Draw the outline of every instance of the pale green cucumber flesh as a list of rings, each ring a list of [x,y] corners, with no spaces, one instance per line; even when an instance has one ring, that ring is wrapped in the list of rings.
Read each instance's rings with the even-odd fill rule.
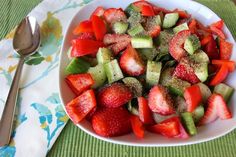
[[[189,82],[185,81],[182,80],[175,77],[172,77],[172,78],[168,84],[168,88],[172,94],[179,95],[179,96],[183,96],[184,91],[186,88],[191,86],[191,84]]]
[[[179,18],[179,14],[177,13],[169,13],[165,14],[163,22],[163,28],[170,28],[174,26],[178,20]]]
[[[214,91],[212,92],[216,93],[221,94],[225,101],[228,102],[229,102],[229,101],[232,96],[234,92],[234,88],[233,88],[229,86],[224,83],[221,83],[219,84],[214,87]]]
[[[190,55],[195,54],[193,53],[201,47],[201,46],[200,42],[197,36],[195,35],[190,35],[186,40],[184,44],[184,48]]]
[[[126,33],[127,30],[129,25],[128,24],[127,22],[117,21],[119,22],[115,22],[113,25],[112,30],[117,34],[122,34]]]
[[[203,83],[198,83],[197,85],[199,86],[202,96],[202,101],[204,104],[208,104],[207,103],[208,98],[212,95],[212,93],[208,86]]]
[[[150,86],[157,85],[159,83],[159,79],[161,74],[162,63],[161,62],[149,61],[147,63],[146,79],[146,83]]]
[[[102,86],[106,82],[107,78],[104,68],[103,64],[99,64],[94,67],[90,67],[88,70],[88,73],[90,73],[95,83],[94,84],[92,87],[93,88],[97,88]]]
[[[192,115],[192,113],[188,112],[183,112],[185,113],[181,113],[181,118],[185,128],[190,135],[196,135],[197,133],[197,129],[194,122]]]
[[[192,113],[193,118],[195,123],[198,123],[200,119],[204,116],[204,109],[203,105],[201,105],[197,107]]]
[[[141,49],[138,49],[138,51],[141,56],[144,60],[155,60],[153,59],[157,56],[158,52],[156,48],[145,48]]]
[[[195,74],[201,82],[205,82],[207,80],[208,76],[208,63],[196,63],[196,65],[195,63],[193,67],[194,71]]]
[[[181,31],[185,30],[189,30],[188,24],[186,22],[184,23],[183,23],[173,28],[174,33],[176,34]]]
[[[108,82],[111,83],[115,82],[123,78],[124,78],[123,74],[118,63],[116,59],[113,60],[105,64],[104,65],[105,72],[108,79]]]
[[[142,25],[140,24],[138,24],[132,27],[127,31],[130,36],[136,36],[141,34],[145,31]]]
[[[81,58],[72,58],[72,59],[68,65],[67,66],[65,70],[67,75],[72,74],[76,74],[83,73],[87,72],[88,68],[89,70],[90,64]]]
[[[131,90],[135,97],[139,97],[142,96],[143,91],[143,87],[139,80],[135,79],[137,78],[131,77],[126,77],[123,79],[122,80],[127,87]]]
[[[153,48],[153,41],[151,37],[149,36],[136,36],[131,38],[131,43],[133,48]]]
[[[112,54],[111,50],[110,50],[107,48],[99,48],[97,55],[96,55],[98,63],[100,64],[104,64],[110,62],[112,58]]]

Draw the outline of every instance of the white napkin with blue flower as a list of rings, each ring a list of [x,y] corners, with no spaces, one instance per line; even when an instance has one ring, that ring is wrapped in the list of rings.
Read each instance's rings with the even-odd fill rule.
[[[0,156],[3,157],[9,156],[10,157],[44,157],[50,149],[66,123],[68,119],[63,109],[59,98],[58,89],[58,64],[60,48],[65,30],[71,19],[78,10],[92,0],[43,0],[36,8],[31,11],[29,15],[36,17],[41,26],[42,41],[41,46],[37,53],[27,59],[26,63],[25,63],[21,79],[19,95],[17,103],[17,114],[15,118],[15,125],[10,144],[4,147],[0,147]],[[0,117],[1,117],[7,96],[18,62],[18,56],[14,51],[12,45],[12,39],[14,35],[14,30],[5,37],[0,43]]]

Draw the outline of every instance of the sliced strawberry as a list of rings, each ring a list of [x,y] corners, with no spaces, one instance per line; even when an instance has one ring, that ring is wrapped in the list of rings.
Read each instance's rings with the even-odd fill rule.
[[[144,137],[144,128],[142,123],[139,118],[140,117],[134,116],[136,115],[131,115],[130,121],[131,120],[132,129],[134,133],[137,137],[142,138]]]
[[[95,107],[86,115],[86,119],[89,121],[93,120],[92,119],[92,116],[96,113],[97,109],[97,107]]]
[[[153,9],[156,15],[162,13],[166,14],[167,13],[171,13],[172,11],[166,9],[155,5],[154,4]]]
[[[86,32],[88,33],[92,33],[93,32],[92,23],[90,20],[86,20],[81,22],[80,22],[78,26],[73,30],[73,34],[75,35],[79,35],[81,33],[86,33]]]
[[[93,115],[92,120],[92,126],[94,130],[98,135],[106,137],[110,137],[122,135],[129,133],[132,131],[129,112],[125,109],[121,107],[117,108],[103,108],[99,110]]]
[[[174,36],[170,41],[169,46],[169,51],[172,57],[178,61],[180,61],[181,58],[187,55],[186,51],[183,49],[183,45],[185,41],[191,33],[189,30],[184,30],[182,31],[181,31]]]
[[[178,136],[180,134],[179,123],[177,121],[173,120],[168,120],[170,121],[164,121],[158,124],[151,126],[150,125],[147,129],[152,132],[154,133],[161,134],[165,136],[170,138]]]
[[[66,110],[72,120],[75,124],[77,124],[82,120],[83,120],[86,115],[92,110],[96,107],[96,99],[93,90],[92,91],[91,89],[86,91],[76,98],[69,102],[66,106]]]
[[[178,13],[180,18],[189,18],[192,16],[185,11],[183,10],[174,9],[176,10],[172,11]]]
[[[156,86],[154,86],[150,91],[148,97],[148,104],[151,110],[154,112],[158,113],[162,115],[169,115],[174,113],[175,112],[173,107],[173,103],[171,97],[168,92],[168,91],[165,87],[158,85]]]
[[[178,65],[176,67],[174,71],[173,75],[176,76],[176,77],[189,82],[193,84],[200,82],[200,81],[196,75],[195,74],[193,69],[191,65],[191,61],[186,57],[182,58]]]
[[[142,10],[143,6],[146,6],[153,7],[154,5],[146,1],[141,0],[133,3],[132,4],[138,8],[139,8],[140,12]]]
[[[107,86],[101,89],[98,93],[98,104],[105,107],[114,108],[121,106],[128,102],[128,101],[132,99],[132,93],[129,88],[124,85],[124,84],[119,83],[115,83],[108,86]]]
[[[189,23],[188,25],[189,29],[191,32],[191,33],[195,34],[197,30],[197,21],[194,19],[192,19]]]
[[[102,6],[98,6],[92,14],[91,13],[90,19],[91,19],[93,15],[100,16],[98,17],[103,17],[103,15],[105,11],[105,10]]]
[[[129,75],[134,76],[138,76],[144,73],[145,71],[145,65],[142,59],[139,55],[137,51],[130,45],[129,45],[126,50],[125,50],[120,58],[120,66],[123,71]]]
[[[77,74],[73,75],[68,75],[65,80],[69,86],[76,95],[80,95],[83,92],[91,87],[94,83],[94,81],[91,75],[89,74]]]
[[[202,38],[204,39],[201,39],[201,46],[203,46],[209,43],[212,39],[212,35],[210,34],[207,35]]]
[[[104,17],[108,24],[109,23],[111,24],[118,21],[126,21],[127,19],[127,18],[124,12],[120,7],[119,9],[113,8],[109,8],[111,9],[107,9],[104,13]]]
[[[152,115],[152,113],[148,105],[148,101],[143,97],[138,97],[139,115],[140,120],[145,124],[153,124],[154,122]]]
[[[164,120],[164,122],[176,121],[178,123],[179,127],[180,134],[179,134],[173,137],[180,138],[185,138],[183,139],[188,138],[189,138],[189,136],[185,129],[184,128],[179,117],[177,116],[173,116],[175,117],[172,117],[168,119]]]
[[[219,59],[219,55],[216,42],[211,34],[209,37],[210,38],[208,43],[206,45],[204,49],[204,50],[207,54],[210,59]]]
[[[219,43],[220,55],[220,59],[229,60],[231,57],[233,49],[233,44],[225,40],[221,39],[220,38]]]
[[[131,37],[129,35],[125,34],[106,34],[104,37],[103,41],[106,46],[107,44],[112,51],[113,51],[114,55],[116,55],[123,50],[129,45],[131,41]]]
[[[145,26],[145,30],[146,30],[148,35],[152,37],[156,37],[160,34],[161,30],[161,27],[158,25],[157,24],[154,18],[150,17],[148,18],[147,18]]]
[[[94,33],[88,32],[84,32],[86,33],[81,33],[75,38],[78,39],[88,39],[95,40],[95,38]]]
[[[232,118],[232,115],[227,106],[223,98],[220,94],[213,94],[209,97],[208,102],[208,106],[206,111],[203,117],[200,121],[199,124],[201,125],[210,123],[214,121],[219,117],[224,120],[224,119],[228,119]]]
[[[187,107],[187,111],[189,112],[193,112],[200,103],[201,103],[202,99],[202,95],[200,89],[198,85],[192,85],[194,86],[187,87],[184,92],[184,97],[186,101]]]

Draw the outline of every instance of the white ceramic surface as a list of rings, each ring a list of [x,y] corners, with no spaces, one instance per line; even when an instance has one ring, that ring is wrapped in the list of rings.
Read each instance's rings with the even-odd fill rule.
[[[236,98],[235,94],[234,94],[230,104],[230,109],[233,115],[233,118],[229,120],[218,120],[208,125],[203,126],[198,129],[198,134],[188,139],[179,139],[175,138],[169,139],[165,137],[147,132],[146,131],[145,138],[141,140],[136,138],[134,134],[130,134],[123,136],[111,138],[106,138],[99,136],[95,134],[91,127],[91,124],[85,120],[80,123],[77,126],[84,131],[89,134],[99,139],[114,143],[135,146],[175,146],[193,144],[208,141],[222,136],[228,133],[233,130],[236,126],[236,108],[235,106]],[[87,5],[80,10],[78,12],[70,23],[67,30],[63,43],[61,51],[59,73],[59,80],[60,93],[61,101],[65,104],[69,102],[74,96],[71,90],[69,89],[64,80],[65,76],[65,68],[69,61],[66,52],[70,46],[70,42],[73,38],[72,31],[79,22],[83,20],[87,19],[97,6],[103,6],[106,8],[113,7],[118,8],[116,7],[126,8],[129,3],[133,2],[133,0],[96,0],[91,3]],[[178,8],[186,10],[195,18],[201,22],[206,25],[219,20],[219,17],[212,11],[206,7],[196,2],[188,0],[150,0],[150,2],[162,7],[169,9],[173,9]],[[232,59],[236,61],[236,49],[235,42],[232,36],[227,27],[224,27],[224,31],[225,31],[229,41],[234,44],[233,54]],[[236,74],[235,72],[229,76],[226,82],[230,85],[236,89]]]

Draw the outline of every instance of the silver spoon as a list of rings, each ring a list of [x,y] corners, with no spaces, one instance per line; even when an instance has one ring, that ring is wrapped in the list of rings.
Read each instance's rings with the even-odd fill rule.
[[[27,18],[23,19],[17,28],[14,37],[13,42],[13,46],[15,50],[20,56],[20,58],[16,72],[9,92],[5,106],[0,123],[0,147],[8,144],[10,140],[11,135],[13,126],[13,121],[15,113],[15,109],[18,92],[19,84],[19,82],[21,75],[23,64],[24,66],[25,57],[29,56],[35,53],[40,44],[40,27],[34,17],[25,17]]]

